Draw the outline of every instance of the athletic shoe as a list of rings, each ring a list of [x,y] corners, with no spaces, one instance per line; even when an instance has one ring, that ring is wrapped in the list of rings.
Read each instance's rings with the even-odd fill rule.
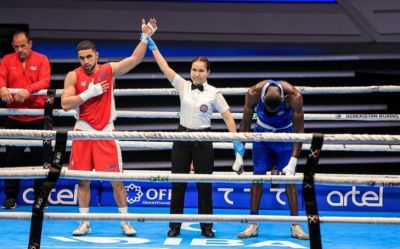
[[[16,200],[13,198],[9,198],[5,200],[2,206],[3,209],[15,209],[17,207]]]
[[[73,231],[72,235],[75,236],[85,236],[83,235],[89,234],[91,233],[91,229],[88,221],[84,221],[80,222],[79,226]]]
[[[292,224],[291,227],[291,237],[303,240],[309,240],[309,235],[305,233],[301,225],[299,224]]]
[[[123,234],[125,234],[127,236],[135,236],[137,232],[136,231],[130,224],[130,223],[126,221],[123,221],[120,223]]]
[[[238,234],[238,237],[241,238],[247,238],[254,237],[258,236],[258,224],[248,224],[247,228],[242,232]]]

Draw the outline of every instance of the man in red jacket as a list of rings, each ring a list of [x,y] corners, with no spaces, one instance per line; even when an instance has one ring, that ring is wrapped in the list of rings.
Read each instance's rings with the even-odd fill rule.
[[[45,55],[32,51],[32,40],[30,34],[24,31],[17,31],[13,36],[12,46],[16,52],[7,55],[2,59],[0,69],[0,96],[2,101],[6,103],[8,108],[25,109],[43,109],[45,104],[45,96],[35,96],[31,94],[50,87],[50,63]],[[42,130],[44,126],[44,116],[27,116],[9,115],[5,122],[4,128],[9,129],[31,129]],[[19,179],[9,179],[5,181],[5,192],[7,197],[2,207],[6,209],[14,209],[16,206],[16,201],[20,185]],[[16,147],[6,146],[6,167],[14,167],[22,165],[22,154],[26,148],[22,147]],[[30,147],[31,154],[32,158],[31,163],[36,166],[43,164],[43,151],[42,147]],[[8,88],[16,88],[21,89],[15,94],[11,94]],[[35,193],[38,193],[40,181],[35,181]]]

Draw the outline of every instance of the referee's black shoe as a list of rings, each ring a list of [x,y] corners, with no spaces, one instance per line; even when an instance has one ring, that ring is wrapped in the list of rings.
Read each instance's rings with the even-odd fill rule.
[[[17,207],[16,200],[13,198],[7,198],[4,202],[2,206],[3,209],[15,209]]]
[[[211,228],[203,228],[201,234],[202,235],[209,238],[213,238],[215,237],[215,233],[213,232]]]
[[[178,237],[176,236],[180,235],[180,228],[176,227],[171,227],[167,234],[168,237]]]

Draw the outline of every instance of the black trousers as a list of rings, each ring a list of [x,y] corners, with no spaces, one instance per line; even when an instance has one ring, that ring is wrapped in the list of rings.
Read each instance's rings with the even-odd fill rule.
[[[193,161],[195,173],[204,174],[212,174],[214,167],[214,152],[212,142],[187,142],[177,141],[173,143],[172,156],[171,160],[172,162],[172,173],[177,173],[186,174],[190,172],[190,166],[192,161]],[[213,214],[212,197],[212,183],[197,183],[198,197],[198,214]],[[183,214],[185,193],[187,188],[187,183],[172,183],[172,191],[170,211],[171,214]],[[212,228],[213,223],[201,223],[201,228]],[[180,228],[181,223],[170,223],[170,227],[176,227]]]
[[[43,147],[30,147],[30,159],[28,165],[24,164],[24,153],[25,147],[19,146],[6,146],[6,159],[5,164],[6,165],[2,164],[3,167],[9,167],[32,166],[39,166],[43,165]],[[4,129],[30,129],[43,130],[44,123],[43,119],[27,122],[18,121],[10,118],[7,118],[5,122]],[[7,179],[4,181],[5,185],[5,191],[7,199],[12,198],[16,199],[18,195],[20,187],[20,179]],[[40,185],[43,180],[41,179],[35,179],[34,186],[35,196],[39,193],[40,189]]]

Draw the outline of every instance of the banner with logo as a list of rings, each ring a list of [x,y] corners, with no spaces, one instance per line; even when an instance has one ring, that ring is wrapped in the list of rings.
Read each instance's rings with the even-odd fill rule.
[[[172,183],[166,183],[126,181],[125,185],[127,193],[127,201],[129,206],[145,206],[168,207],[170,206],[171,194],[171,189]],[[248,208],[250,201],[250,184],[237,184],[215,183],[213,185],[213,199],[214,207],[219,208]],[[268,184],[264,190],[263,201],[261,204],[261,208],[273,209],[288,209],[287,199],[285,194],[285,190],[284,186],[278,188],[270,189]],[[185,199],[185,207],[198,207],[198,197],[196,185],[195,183],[188,183]],[[114,205],[114,201],[111,184],[108,182],[103,182],[102,196],[100,205]],[[299,199],[300,209],[302,205],[301,199]],[[299,192],[301,193],[301,188],[299,188]]]
[[[369,187],[351,186],[333,186],[317,185],[317,197],[319,210],[334,211],[400,211],[400,200],[396,197],[400,192],[398,188]],[[129,206],[169,207],[171,198],[171,183],[162,182],[158,183],[154,182],[148,182],[126,181],[127,200]],[[245,184],[213,183],[213,202],[215,208],[226,208],[249,209],[250,199],[250,184]],[[261,209],[284,210],[289,209],[287,197],[285,193],[285,185],[281,184],[272,188],[270,184],[264,184],[264,188],[261,203]],[[188,183],[185,199],[185,207],[197,207],[198,196],[195,183]],[[102,196],[100,205],[115,205],[112,193],[112,186],[107,182],[103,182]],[[299,196],[299,209],[304,210],[301,185],[297,185]]]
[[[399,188],[381,187],[339,186],[316,185],[317,197],[319,211],[385,211],[400,212]],[[127,194],[127,201],[129,206],[169,207],[171,198],[171,183],[165,182],[151,182],[125,181],[125,187]],[[250,199],[250,184],[228,183],[213,183],[213,202],[215,208],[240,209],[249,209]],[[51,192],[48,201],[50,205],[77,205],[78,180],[60,179],[57,183],[56,187]],[[264,188],[261,203],[261,209],[278,210],[288,210],[288,201],[285,192],[284,184],[279,185],[272,188],[270,184],[264,184]],[[99,205],[106,206],[112,206],[116,205],[114,200],[112,187],[109,181],[91,181],[91,198],[90,205],[95,206]],[[18,205],[31,205],[33,202],[33,180],[21,180],[21,188],[18,199]],[[198,197],[195,183],[188,183],[185,199],[185,207],[197,207]],[[302,195],[301,185],[297,185],[299,196],[299,209],[303,211],[304,207]],[[1,201],[5,200],[4,189],[4,180],[0,180]]]
[[[58,179],[56,186],[50,193],[48,199],[48,205],[77,205],[78,203],[77,195],[78,191],[78,180],[64,179]],[[21,184],[19,193],[17,201],[18,205],[32,205],[34,200],[33,179],[27,180],[21,180]],[[100,202],[101,190],[101,182],[97,181],[92,181],[90,189],[91,189],[91,194],[90,205],[96,205]],[[0,182],[0,189],[2,194],[1,198],[2,201],[6,198],[4,192],[4,181],[3,178]]]
[[[397,188],[370,187],[358,186],[329,186],[319,185],[316,186],[317,194],[318,208],[321,210],[350,211],[399,211],[400,209],[398,205],[400,200],[398,199],[399,189]]]

